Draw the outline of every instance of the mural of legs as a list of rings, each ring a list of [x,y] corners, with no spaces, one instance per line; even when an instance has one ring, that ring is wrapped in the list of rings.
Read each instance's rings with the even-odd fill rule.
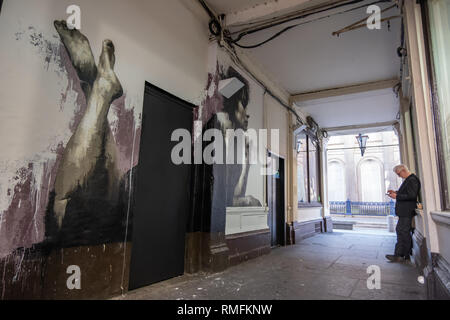
[[[90,92],[97,75],[97,69],[92,51],[87,37],[85,36],[76,29],[70,30],[67,26],[66,21],[62,20],[63,21],[55,21],[54,25],[69,55],[71,61],[81,82],[82,88],[85,94],[86,101],[90,95]]]
[[[87,109],[74,133],[67,144],[58,169],[55,182],[55,197],[53,209],[59,228],[61,227],[66,211],[66,207],[73,193],[89,185],[103,185],[97,192],[102,193],[105,199],[113,199],[118,197],[120,179],[117,167],[117,153],[114,141],[107,119],[108,112],[112,101],[123,95],[123,89],[114,71],[115,57],[114,46],[111,40],[104,40],[98,66],[96,67],[89,41],[77,30],[69,30],[65,22],[55,21],[54,25],[69,54],[71,61],[79,76],[87,102]],[[99,170],[99,165],[102,166],[102,174],[95,175]],[[102,180],[101,184],[94,180]]]

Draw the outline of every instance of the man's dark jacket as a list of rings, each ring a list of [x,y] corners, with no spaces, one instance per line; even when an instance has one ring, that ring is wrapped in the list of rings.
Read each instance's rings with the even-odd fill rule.
[[[417,176],[412,174],[407,177],[401,185],[397,193],[395,209],[396,215],[399,217],[412,217],[416,215],[415,210],[417,206],[417,199],[420,189],[421,185],[419,180]]]

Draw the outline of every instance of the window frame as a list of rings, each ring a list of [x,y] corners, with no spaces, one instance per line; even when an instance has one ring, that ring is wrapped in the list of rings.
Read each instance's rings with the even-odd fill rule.
[[[447,175],[450,174],[445,167],[445,161],[444,148],[442,139],[441,120],[441,115],[439,107],[439,102],[437,88],[437,82],[433,57],[432,38],[431,34],[429,6],[428,0],[420,0],[421,11],[423,32],[424,37],[425,57],[428,76],[428,80],[430,89],[429,96],[430,94],[431,105],[435,135],[436,145],[436,153],[438,161],[438,180],[440,195],[441,206],[445,211],[450,210],[450,198],[449,187],[447,181]]]
[[[306,155],[307,171],[307,181],[306,190],[308,202],[298,202],[298,208],[323,207],[322,198],[322,192],[321,194],[322,187],[321,172],[320,163],[321,159],[320,144],[318,140],[314,134],[307,130],[304,130],[295,135],[295,141],[298,141],[297,137],[302,134],[304,134],[306,138]],[[316,172],[317,176],[316,178],[318,183],[316,192],[318,197],[321,201],[311,201],[311,177],[310,143],[314,144],[316,149],[315,151],[316,161]],[[298,165],[297,168],[298,171]],[[297,183],[298,186],[298,180]]]

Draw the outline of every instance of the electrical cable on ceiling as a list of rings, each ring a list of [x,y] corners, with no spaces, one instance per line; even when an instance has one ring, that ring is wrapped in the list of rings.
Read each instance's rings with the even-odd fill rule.
[[[331,14],[311,20],[292,25],[285,28],[275,34],[269,38],[259,43],[252,45],[242,45],[238,43],[242,38],[242,37],[260,30],[253,31],[240,34],[237,39],[230,40],[230,42],[241,48],[248,49],[256,48],[265,44],[273,40],[278,37],[282,34],[289,30],[299,26],[314,22],[328,18],[337,15],[347,13],[353,11],[378,3],[390,2],[390,0],[378,0],[371,3],[359,6],[352,8],[339,12]],[[297,19],[303,18],[313,14],[316,14],[324,11],[328,11],[335,8],[329,8],[331,9],[326,9],[314,13],[310,13],[300,17],[296,18]],[[343,4],[339,6],[344,6]],[[356,1],[359,2],[361,1]],[[349,4],[344,4],[347,5]]]
[[[378,3],[391,2],[391,0],[380,0],[340,12],[332,14],[309,21],[290,26],[286,28],[262,43],[251,46],[247,46],[239,45],[237,42],[241,40],[244,36],[291,21],[305,18],[305,17],[345,6],[362,2],[367,0],[355,0],[349,2],[306,14],[292,18],[289,20],[275,23],[252,30],[241,33],[236,40],[231,39],[229,31],[222,28],[221,32],[223,44],[220,45],[228,50],[232,59],[238,65],[246,71],[264,90],[290,112],[294,114],[298,123],[304,124],[302,119],[293,108],[282,101],[278,96],[274,94],[266,87],[264,83],[257,78],[242,62],[235,51],[233,44],[242,48],[254,48],[262,45],[274,39],[283,33],[297,26],[316,21],[359,9],[369,5]],[[212,11],[203,0],[198,0],[213,20],[223,22],[223,17],[219,17],[218,20],[212,12]],[[321,136],[328,136],[328,132],[320,130]],[[225,35],[226,32],[229,35]]]
[[[225,48],[229,53],[232,60],[239,66],[244,70],[264,89],[264,94],[268,94],[290,112],[294,114],[298,123],[303,124],[303,122],[301,118],[296,111],[279,98],[279,97],[270,91],[263,82],[258,79],[245,65],[240,59],[236,52],[234,47],[230,45],[225,41],[223,41],[223,28],[221,31],[222,37],[222,41],[219,42],[220,46]],[[224,16],[222,15],[216,18],[215,15],[205,2],[202,0],[198,0],[204,9],[205,9],[212,19],[211,21],[216,21],[222,26]]]
[[[233,28],[243,27],[243,29],[231,32],[232,35],[235,34],[250,30],[252,28],[257,28],[263,26],[272,22],[280,22],[285,23],[293,20],[301,16],[306,12],[311,12],[315,13],[314,9],[315,10],[327,7],[331,5],[335,5],[340,2],[342,5],[349,4],[349,2],[354,0],[342,0],[334,1],[330,0],[330,2],[319,5],[314,6],[288,13],[279,16],[275,16],[268,18],[263,18],[260,20],[248,22],[237,23],[233,23]],[[365,0],[358,0],[361,1],[367,1]],[[342,4],[343,1],[346,4]]]
[[[216,19],[216,17],[212,10],[209,7],[205,2],[204,0],[198,0],[201,5],[208,14],[209,15],[211,19]]]
[[[327,8],[316,10],[318,11],[308,12],[294,17],[271,23],[266,25],[262,25],[249,30],[241,31],[236,39],[232,40],[234,43],[239,41],[245,36],[257,32],[283,24],[289,22],[305,18],[309,16],[328,11],[339,8],[345,6],[354,4],[362,2],[368,0],[352,0],[354,1],[347,2],[343,4],[341,3],[331,7],[325,7]],[[389,0],[383,0],[386,1],[391,1]]]
[[[405,40],[405,24],[403,16],[403,7],[401,7],[402,20],[401,21],[401,33],[400,46],[397,50],[397,54],[398,54],[401,60],[400,67],[400,83],[402,87],[404,78],[403,77],[404,67],[406,59],[407,51],[405,47],[406,47]]]
[[[235,64],[236,64],[242,68],[246,72],[264,89],[264,93],[268,94],[277,101],[281,105],[290,112],[294,114],[298,123],[303,124],[304,124],[303,121],[296,111],[291,107],[284,102],[276,95],[272,92],[271,92],[269,88],[250,71],[241,60],[236,52],[232,46],[228,47],[226,41],[223,46],[227,51],[229,51],[231,58]]]

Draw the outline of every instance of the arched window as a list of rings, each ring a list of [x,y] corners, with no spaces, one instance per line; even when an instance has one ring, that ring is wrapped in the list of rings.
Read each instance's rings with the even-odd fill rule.
[[[367,159],[360,162],[359,168],[360,194],[363,202],[382,202],[384,198],[384,194],[383,189],[384,189],[383,176],[383,170],[382,166],[380,162],[374,159]]]
[[[328,193],[329,201],[343,201],[347,200],[346,192],[345,175],[345,169],[343,163],[336,160],[331,160],[328,164]]]

